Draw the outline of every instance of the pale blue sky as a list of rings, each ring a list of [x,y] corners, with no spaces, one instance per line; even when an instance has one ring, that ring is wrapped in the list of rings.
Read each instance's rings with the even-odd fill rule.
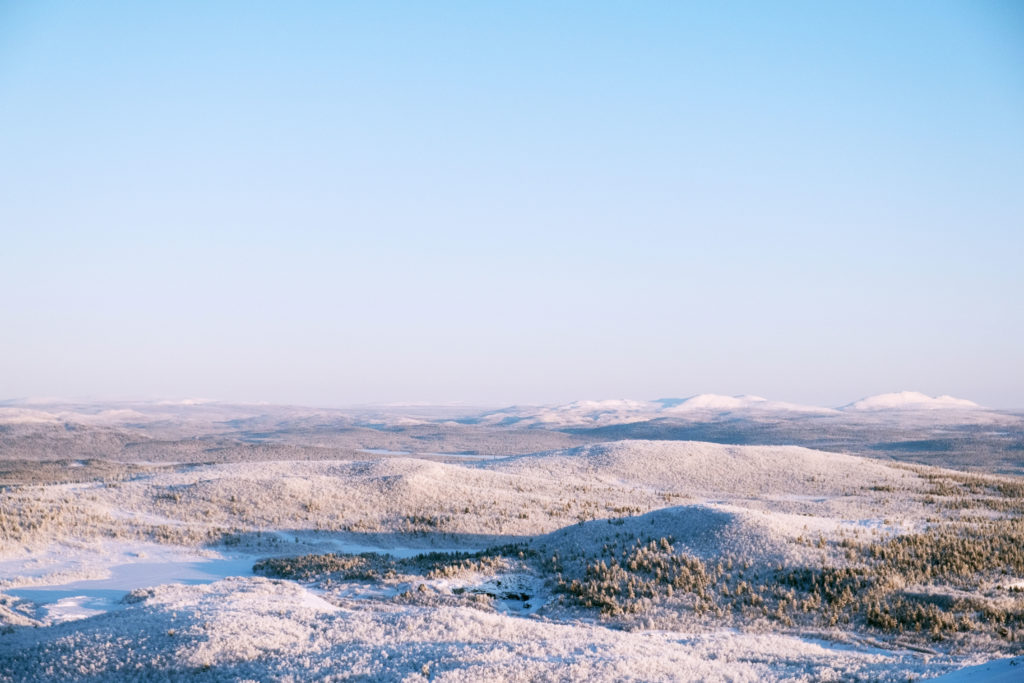
[[[1013,2],[782,2],[778,3],[574,2],[498,3],[0,2],[0,396],[202,397],[327,405],[382,401],[549,402],[579,398],[684,396],[702,392],[761,394],[775,399],[834,405],[874,393],[904,389],[959,395],[996,407],[1024,407],[1024,4]]]

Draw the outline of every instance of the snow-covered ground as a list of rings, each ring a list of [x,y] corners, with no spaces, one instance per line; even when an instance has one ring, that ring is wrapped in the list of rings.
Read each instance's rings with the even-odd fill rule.
[[[366,449],[362,459],[146,466],[80,465],[91,476],[69,483],[32,482],[4,488],[0,501],[0,630],[0,680],[103,680],[117,678],[227,680],[326,680],[359,677],[377,680],[587,679],[602,680],[902,680],[931,677],[1019,654],[1012,621],[1024,610],[1013,556],[1024,487],[1018,478],[971,475],[790,446],[733,446],[693,442],[628,440],[491,459],[438,461],[434,450]],[[936,583],[898,559],[901,539],[942,544],[947,527],[1005,540],[978,551],[1007,558],[1011,574],[996,572]],[[845,580],[865,594],[897,599],[895,616],[866,617],[874,607],[841,596],[833,613],[801,581]],[[976,680],[1015,673],[1008,660],[958,674]],[[938,635],[884,625],[886,619],[926,619]],[[863,568],[897,573],[878,583]],[[1012,625],[1006,636],[994,618]],[[724,404],[703,397],[701,407]]]
[[[39,606],[39,611],[32,616],[43,625],[83,618],[120,608],[125,594],[134,589],[169,583],[195,584],[206,583],[229,576],[251,574],[253,558],[249,556],[228,555],[209,551],[201,553],[194,549],[148,544],[103,543],[94,548],[56,548],[49,551],[62,559],[54,566],[48,567],[28,561],[17,567],[17,562],[7,561],[0,575],[29,578],[23,587],[4,589],[5,594]],[[74,579],[76,575],[100,577]],[[16,578],[7,580],[8,584],[18,582]]]
[[[467,608],[371,605],[338,607],[298,584],[259,578],[237,578],[199,586],[175,584],[159,587],[121,610],[36,632],[24,630],[5,637],[8,652],[17,652],[17,662],[10,660],[11,681],[26,676],[39,680],[129,677],[144,671],[151,680],[175,674],[201,680],[337,680],[355,678],[379,680],[699,680],[704,681],[843,680],[865,679],[903,681],[929,671],[946,671],[952,666],[948,657],[924,658],[912,651],[835,645],[788,635],[723,630],[704,632],[622,631],[591,622],[565,623]]]

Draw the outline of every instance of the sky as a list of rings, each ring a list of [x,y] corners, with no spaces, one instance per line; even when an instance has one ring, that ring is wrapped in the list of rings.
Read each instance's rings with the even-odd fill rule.
[[[1011,0],[730,3],[638,2],[68,2],[0,0],[0,397],[207,398],[329,406],[381,402],[545,403],[587,398],[654,398],[712,392],[830,405],[897,389],[960,396],[994,407],[1024,408],[1024,5]]]

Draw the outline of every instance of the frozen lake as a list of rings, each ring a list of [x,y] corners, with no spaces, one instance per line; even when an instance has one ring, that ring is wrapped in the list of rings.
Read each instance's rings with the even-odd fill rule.
[[[113,565],[108,568],[109,576],[101,579],[77,580],[62,583],[7,589],[5,593],[40,605],[45,616],[54,621],[64,621],[83,618],[118,608],[125,594],[135,589],[171,583],[192,585],[212,582],[230,576],[252,576],[253,556],[161,561],[141,561]]]
[[[194,549],[167,547],[138,554],[127,551],[117,544],[86,550],[69,551],[68,556],[56,547],[50,555],[51,561],[41,566],[13,561],[3,562],[4,578],[15,584],[36,581],[41,583],[4,589],[5,594],[35,603],[40,609],[39,617],[56,622],[85,618],[122,607],[124,595],[133,590],[174,583],[188,585],[206,584],[233,576],[251,576],[254,562],[269,556],[284,556],[309,552],[346,554],[377,553],[405,559],[426,552],[467,552],[465,548],[442,548],[399,546],[387,547],[351,542],[318,534],[300,533],[280,536],[295,539],[301,543],[294,552],[250,553],[212,554],[209,558],[197,555]],[[101,578],[79,578],[84,574],[107,574]]]

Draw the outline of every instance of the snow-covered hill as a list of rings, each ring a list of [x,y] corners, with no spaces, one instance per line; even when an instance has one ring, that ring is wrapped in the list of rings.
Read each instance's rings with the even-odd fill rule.
[[[983,407],[972,401],[945,395],[934,397],[916,391],[902,391],[898,392],[881,394],[864,398],[842,407],[843,410],[867,411],[935,410],[940,409],[975,410],[984,410]]]
[[[728,396],[713,394],[701,394],[684,400],[675,405],[666,407],[660,412],[664,415],[686,415],[698,412],[718,414],[795,413],[828,414],[836,412],[832,409],[770,400],[757,396],[750,395]]]
[[[799,419],[803,417],[839,417],[844,414],[897,412],[946,409],[947,415],[955,409],[961,412],[990,412],[974,402],[949,396],[932,397],[916,392],[904,391],[865,398],[838,409],[773,400],[753,395],[737,395],[701,394],[682,399],[670,398],[647,401],[623,399],[578,401],[566,404],[542,406],[515,406],[486,412],[468,421],[483,424],[539,427],[552,429],[604,427],[665,419],[695,422],[740,419]],[[935,419],[943,419],[942,415],[936,414]]]
[[[740,416],[811,414],[835,414],[833,409],[775,401],[752,395],[729,396],[713,394],[701,394],[683,399],[660,399],[652,401],[643,401],[623,399],[594,401],[590,400],[550,406],[515,406],[485,413],[477,418],[480,423],[556,428],[585,427],[598,427],[647,421],[667,417],[699,420],[719,417]]]

